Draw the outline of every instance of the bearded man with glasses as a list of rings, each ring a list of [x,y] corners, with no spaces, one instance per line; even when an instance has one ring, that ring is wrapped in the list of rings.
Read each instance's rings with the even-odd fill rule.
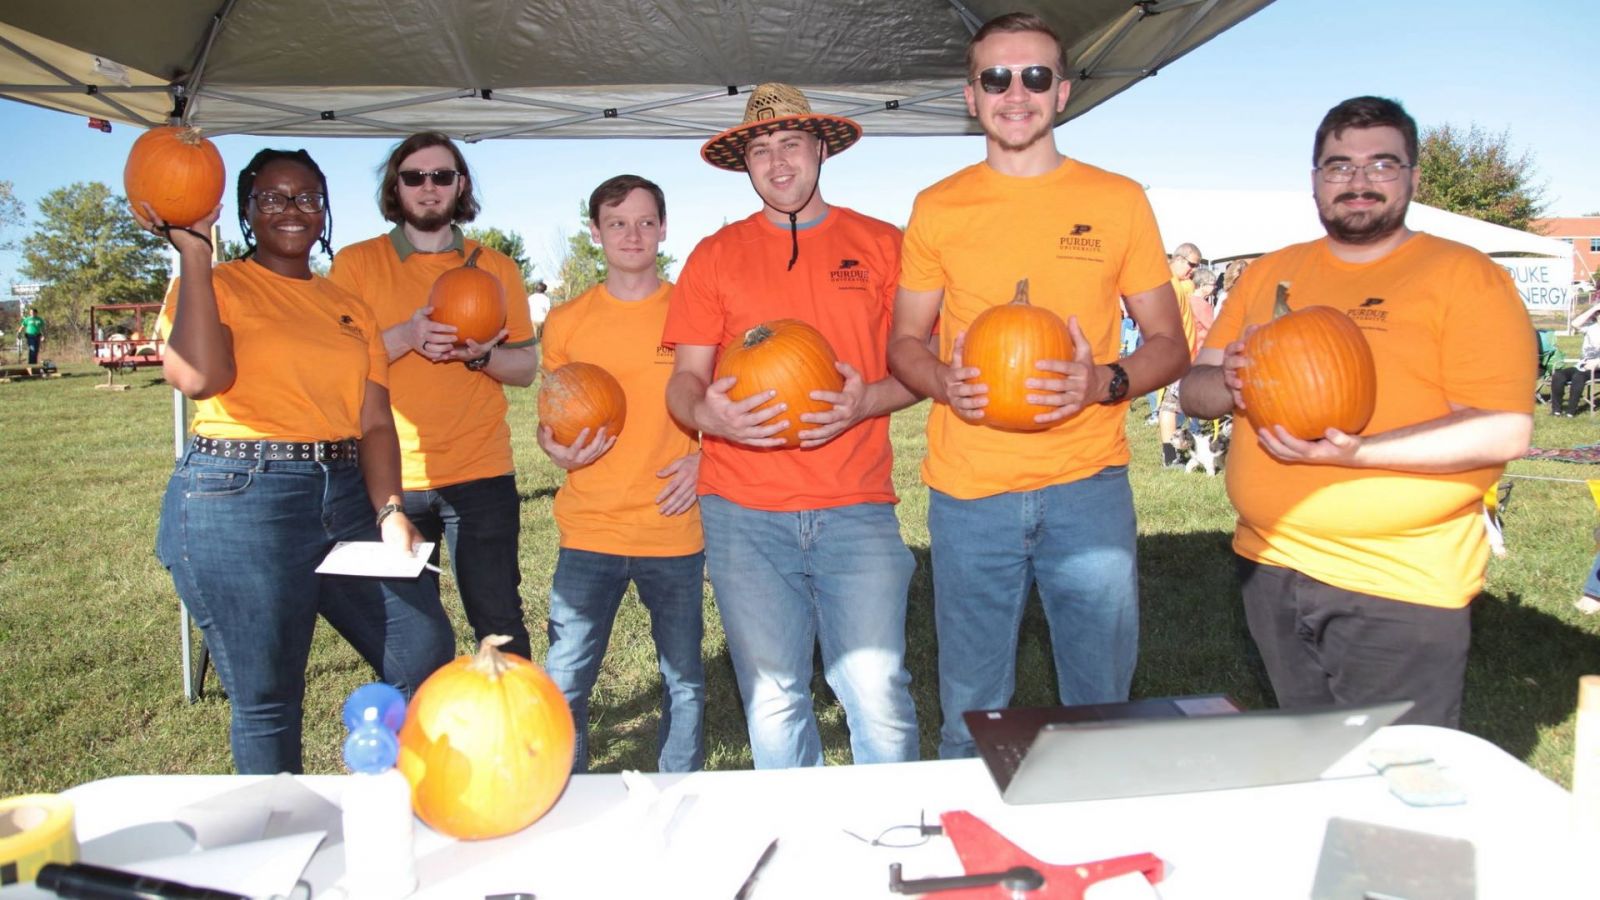
[[[388,233],[345,248],[335,256],[329,278],[365,299],[377,313],[390,363],[390,396],[401,445],[405,512],[428,541],[446,543],[466,615],[478,641],[493,633],[512,638],[502,649],[531,659],[529,634],[523,619],[518,556],[520,513],[503,385],[530,386],[537,372],[537,353],[520,266],[503,254],[466,238],[459,224],[472,221],[480,210],[466,160],[447,135],[426,131],[407,138],[389,153],[379,191],[380,212],[396,226]],[[432,321],[428,299],[434,280],[481,249],[476,265],[496,277],[504,290],[507,325],[488,343],[456,345],[455,327]],[[422,574],[438,590],[437,571]],[[431,563],[440,563],[437,545]]]
[[[1059,37],[1037,16],[1014,12],[985,23],[969,44],[966,102],[986,134],[986,158],[920,193],[906,231],[889,358],[891,371],[910,388],[935,399],[927,424],[928,452],[921,471],[930,488],[929,513],[942,708],[940,756],[952,759],[976,754],[963,712],[1006,706],[1012,699],[1019,628],[1029,589],[1037,581],[1050,629],[1061,703],[1080,704],[1127,700],[1137,654],[1138,620],[1134,514],[1127,472],[1129,453],[1124,430],[1128,398],[1177,380],[1190,359],[1155,217],[1139,184],[1059,153],[1052,130],[1068,99],[1067,67]],[[1040,359],[1028,383],[1041,431],[1021,432],[982,427],[989,374],[963,365],[964,334],[980,312],[1010,301],[1022,280],[1028,280],[1031,304],[1055,311],[1067,322],[1074,348],[1071,359]],[[1119,361],[1120,298],[1145,337],[1142,347]],[[937,321],[939,353],[927,344]]]
[[[1406,228],[1404,214],[1418,186],[1416,123],[1395,100],[1359,96],[1330,109],[1315,135],[1311,183],[1326,236],[1260,257],[1239,279],[1181,389],[1183,409],[1206,419],[1246,408],[1239,391],[1249,366],[1242,339],[1272,319],[1276,296],[1285,289],[1291,310],[1320,304],[1340,311],[1359,326],[1374,355],[1377,373],[1376,411],[1360,435],[1331,428],[1311,441],[1292,436],[1281,426],[1235,429],[1227,467],[1229,495],[1239,514],[1233,545],[1239,560],[1244,608],[1281,707],[1356,704],[1408,699],[1415,705],[1399,722],[1457,727],[1470,637],[1470,602],[1482,589],[1489,547],[1479,513],[1482,496],[1529,446],[1536,357],[1532,324],[1506,271],[1473,248]]]

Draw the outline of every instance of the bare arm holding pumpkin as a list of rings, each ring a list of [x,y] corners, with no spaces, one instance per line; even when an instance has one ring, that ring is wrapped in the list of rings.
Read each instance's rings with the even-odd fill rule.
[[[1202,349],[1196,359],[1195,363],[1180,384],[1180,401],[1183,411],[1188,415],[1209,419],[1219,418],[1236,410],[1244,411],[1245,405],[1242,395],[1242,381],[1239,372],[1247,363],[1244,352],[1244,337],[1220,350],[1213,348]],[[1246,328],[1243,336],[1248,337],[1258,326],[1253,325]]]
[[[1352,435],[1329,427],[1324,438],[1308,442],[1292,437],[1280,424],[1257,432],[1263,450],[1282,462],[1378,469],[1431,474],[1459,472],[1504,463],[1526,454],[1534,425],[1529,413],[1478,409],[1451,403],[1451,412],[1437,418],[1376,434]]]
[[[818,427],[799,431],[801,449],[821,446],[859,422],[877,416],[886,415],[915,403],[919,398],[892,375],[871,383],[865,383],[857,370],[844,361],[837,361],[834,366],[844,377],[844,384],[840,392],[817,390],[809,393],[812,399],[833,404],[833,409],[823,412],[801,414],[801,421]]]
[[[430,306],[423,306],[416,310],[411,317],[384,330],[383,339],[389,361],[393,363],[407,353],[414,352],[427,359],[437,362],[448,358],[454,343],[457,330],[455,326],[434,322],[429,316],[434,309]]]
[[[553,429],[547,425],[540,425],[537,431],[538,445],[556,465],[566,471],[572,471],[590,465],[609,450],[615,444],[616,436],[607,434],[604,425],[592,434],[589,428],[583,428],[574,439],[571,446],[564,446],[555,439]]]
[[[175,228],[164,234],[180,255],[180,280],[178,302],[163,358],[163,377],[187,397],[196,400],[208,399],[230,388],[237,375],[233,351],[231,330],[222,324],[212,279],[212,248],[196,233],[209,234],[220,213],[220,206],[187,230]],[[141,227],[159,235],[165,224],[147,202],[133,214]]]
[[[932,345],[931,336],[943,300],[943,290],[911,291],[901,287],[896,294],[893,328],[888,349],[889,369],[908,390],[950,406],[957,414],[970,419],[980,418],[987,401],[988,385],[967,382],[978,374],[977,369],[962,365],[964,334],[956,335],[951,362],[947,363],[940,360]]]
[[[675,351],[674,371],[667,388],[667,404],[670,413],[680,424],[703,435],[712,435],[754,447],[776,447],[785,445],[783,438],[775,437],[788,427],[786,404],[776,403],[769,409],[756,410],[776,397],[776,391],[768,390],[734,403],[726,394],[737,380],[731,376],[713,381],[716,353],[716,346],[678,344]]]
[[[1164,282],[1155,288],[1127,296],[1122,301],[1144,336],[1144,342],[1133,354],[1118,361],[1128,376],[1127,399],[1176,381],[1189,367],[1189,352],[1175,293],[1170,283]],[[1034,416],[1036,421],[1046,423],[1074,415],[1084,407],[1107,399],[1112,375],[1109,365],[1095,363],[1076,316],[1068,319],[1068,329],[1076,351],[1072,360],[1038,360],[1036,368],[1063,376],[1059,378],[1036,377],[1027,379],[1030,402],[1061,407],[1055,411]]]

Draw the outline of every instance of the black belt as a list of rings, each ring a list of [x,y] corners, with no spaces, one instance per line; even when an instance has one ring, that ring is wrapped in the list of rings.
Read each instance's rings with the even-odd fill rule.
[[[192,450],[229,459],[279,461],[308,461],[327,462],[345,460],[354,461],[358,459],[358,441],[352,438],[339,441],[309,442],[291,442],[271,439],[249,440],[216,439],[197,435],[192,440]]]

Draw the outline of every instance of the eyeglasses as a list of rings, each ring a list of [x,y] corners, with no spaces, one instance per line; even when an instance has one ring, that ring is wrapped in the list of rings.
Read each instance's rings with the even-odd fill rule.
[[[403,170],[398,172],[399,180],[408,187],[417,187],[422,186],[425,180],[431,180],[436,187],[449,187],[454,184],[460,172],[450,169],[439,169],[430,171],[410,170]]]
[[[1042,93],[1048,90],[1059,76],[1052,68],[1046,65],[1034,65],[1018,68],[995,66],[982,70],[976,78],[969,79],[969,83],[977,83],[985,93],[1002,94],[1008,91],[1011,85],[1013,72],[1019,72],[1025,89],[1033,93]]]
[[[1357,165],[1345,162],[1330,163],[1317,167],[1323,180],[1329,183],[1344,183],[1352,181],[1357,172],[1363,172],[1369,182],[1386,182],[1398,179],[1403,171],[1414,166],[1390,160],[1379,160],[1365,165]]]
[[[325,195],[319,192],[303,192],[292,197],[276,192],[269,191],[251,192],[250,197],[262,213],[273,215],[284,213],[291,201],[302,213],[315,214],[324,211],[326,203]]]

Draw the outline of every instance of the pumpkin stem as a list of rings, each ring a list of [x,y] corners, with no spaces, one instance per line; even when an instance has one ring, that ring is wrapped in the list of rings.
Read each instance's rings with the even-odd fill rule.
[[[745,334],[743,344],[745,348],[753,347],[773,337],[774,333],[765,323],[748,330]]]
[[[1016,288],[1012,304],[1029,305],[1029,280],[1025,278],[1018,282]]]
[[[1288,305],[1290,282],[1284,281],[1277,284],[1273,313],[1273,320],[1289,314],[1291,310]]]
[[[483,249],[481,246],[475,248],[466,261],[463,267],[470,268],[477,268],[477,260]]]
[[[200,145],[204,139],[199,127],[192,126],[179,130],[175,136],[179,141],[187,145],[194,146]]]
[[[469,668],[495,680],[511,668],[510,664],[498,648],[510,641],[510,637],[503,635],[491,635],[484,638],[476,655]]]

